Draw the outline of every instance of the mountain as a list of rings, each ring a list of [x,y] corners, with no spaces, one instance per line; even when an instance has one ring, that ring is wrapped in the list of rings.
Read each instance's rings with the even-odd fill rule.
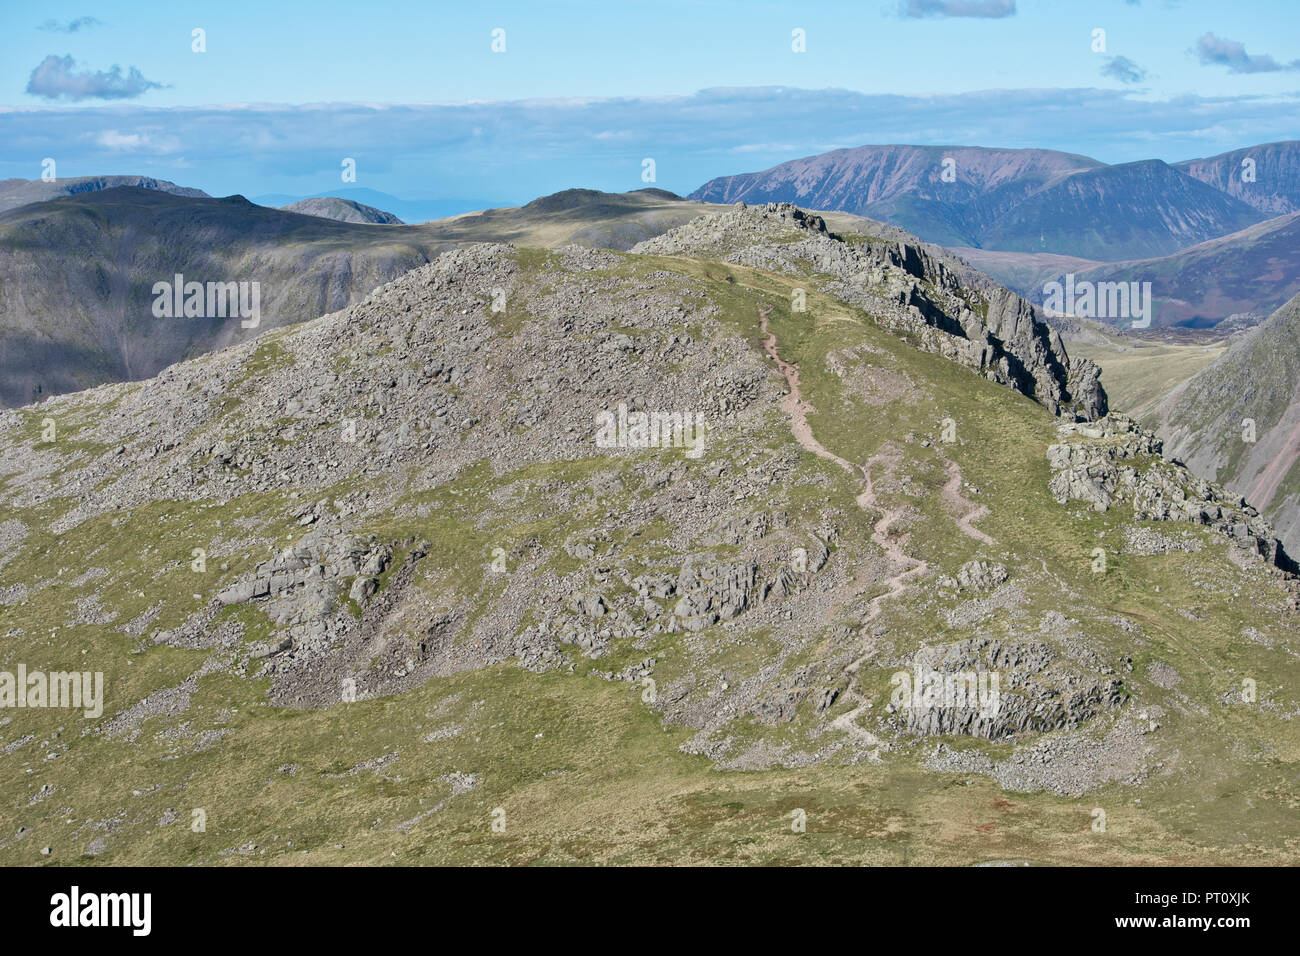
[[[1239,337],[1220,357],[1175,389],[1150,417],[1173,454],[1186,463],[1192,471],[1239,493],[1271,518],[1287,551],[1300,555],[1300,295],[1295,296],[1258,326]]]
[[[1093,259],[1047,253],[1001,251],[973,247],[951,246],[950,251],[983,272],[1031,301],[1040,302],[1044,299],[1043,287],[1048,282],[1055,280],[1068,273],[1080,274],[1094,268],[1105,266],[1121,268],[1123,263],[1103,263]]]
[[[1098,369],[1089,362],[1071,362],[1059,336],[1031,304],[939,250],[869,228],[866,233],[844,236],[830,233],[822,216],[811,216],[789,204],[771,204],[755,211],[742,206],[738,209],[695,221],[632,247],[635,253],[688,255],[703,258],[720,258],[757,226],[773,244],[741,249],[726,260],[785,274],[805,273],[819,278],[820,287],[846,302],[868,309],[881,324],[905,336],[915,347],[938,354],[1038,401],[1053,413],[1088,420],[1105,415],[1108,403],[1098,380]]]
[[[307,196],[275,193],[252,197],[251,201],[259,205],[281,208],[306,200],[326,198],[342,199],[379,209],[388,211],[405,223],[421,223],[483,209],[502,204],[484,200],[459,198],[439,199],[404,199],[381,191],[360,187],[351,187]]]
[[[1013,203],[1002,205],[981,224],[977,245],[1004,250],[1032,252],[1039,251],[1110,261],[1173,253],[1188,246],[1238,230],[1261,220],[1261,214],[1250,206],[1184,174],[1158,159],[1078,172],[1058,180]],[[978,207],[986,209],[990,201],[982,200]]]
[[[865,146],[794,160],[761,172],[716,178],[691,194],[691,198],[712,202],[743,201],[789,201],[820,209],[842,210],[896,224],[926,240],[945,245],[1052,254],[1107,261],[1167,254],[1205,240],[1236,231],[1265,218],[1259,210],[1158,160],[1109,166],[1085,157],[1045,150],[1006,150],[960,147]]]
[[[641,240],[655,236],[698,215],[710,207],[657,188],[648,188],[617,194],[588,189],[569,189],[536,199],[522,206],[483,210],[435,221],[429,224],[447,238],[467,241],[494,241],[553,247],[569,242],[587,246],[625,250]]]
[[[1067,357],[1030,308],[993,287],[975,286],[919,245],[874,232],[834,234],[819,216],[768,206],[710,211],[630,251],[469,244],[397,278],[346,309],[175,365],[147,382],[110,384],[0,414],[0,609],[9,657],[37,673],[73,667],[104,675],[101,714],[30,708],[0,726],[0,766],[16,793],[0,807],[0,863],[104,864],[730,863],[1259,865],[1293,858],[1295,735],[1288,721],[1300,681],[1296,582],[1274,567],[1275,539],[1253,511],[1159,455],[1159,441],[1125,419],[1052,397]]]
[[[430,232],[385,230],[259,207],[238,196],[223,199],[193,198],[138,187],[120,187],[32,204],[0,213],[0,402],[10,405],[31,401],[34,395],[74,390],[99,383],[151,377],[173,362],[256,335],[269,328],[311,318],[361,300],[371,289],[433,258],[448,246]],[[258,325],[244,328],[244,319],[211,317],[157,317],[155,283],[172,282],[178,273],[187,281],[259,283]]]
[[[125,175],[62,178],[53,181],[14,179],[0,180],[0,212],[36,202],[41,202],[66,196],[73,196],[120,187],[131,187],[164,192],[174,195],[195,198],[207,198],[208,194],[200,190],[149,177]]]
[[[691,198],[715,203],[788,201],[819,210],[839,210],[895,223],[926,240],[946,245],[979,245],[974,236],[981,231],[978,214],[970,214],[969,208],[981,202],[1011,204],[1068,174],[1104,165],[1087,157],[1046,150],[989,149],[976,147],[864,146],[833,151],[784,163],[763,172],[715,178],[691,194]],[[945,160],[952,160],[953,181],[944,181]]]
[[[1194,245],[1167,256],[1126,262],[1109,263],[1034,254],[968,249],[953,250],[979,268],[1032,301],[1043,302],[1045,283],[1064,280],[1065,273],[1073,274],[1076,282],[1150,282],[1153,301],[1152,326],[1212,327],[1234,316],[1254,315],[1262,319],[1300,291],[1300,212],[1260,222],[1234,233]]]
[[[1175,164],[1176,168],[1197,179],[1250,205],[1271,218],[1300,211],[1300,141],[1293,140],[1249,147],[1206,158],[1190,160]]]
[[[708,207],[653,189],[618,195],[586,190],[569,191],[517,208],[492,210],[422,225],[391,225],[382,229],[258,206],[240,197],[192,198],[139,187],[120,187],[47,201],[0,213],[0,406],[22,404],[38,396],[75,390],[105,382],[147,378],[179,360],[356,303],[377,286],[461,243],[500,240],[547,247],[573,243],[625,248],[694,217]],[[155,317],[155,282],[173,282],[177,273],[190,282],[258,282],[260,321],[253,329],[233,319]]]
[[[401,220],[392,214],[377,208],[361,204],[352,200],[335,197],[323,197],[303,200],[281,207],[287,211],[322,217],[344,222],[382,224],[402,224]]]

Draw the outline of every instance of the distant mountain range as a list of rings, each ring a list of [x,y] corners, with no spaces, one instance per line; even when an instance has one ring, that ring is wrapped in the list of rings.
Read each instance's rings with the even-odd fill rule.
[[[196,198],[210,198],[208,193],[198,189],[180,186],[171,182],[150,177],[133,175],[112,175],[62,178],[49,181],[41,180],[11,179],[0,181],[0,212],[33,203],[125,186],[159,191],[175,195]]]
[[[843,149],[787,162],[763,171],[715,178],[692,193],[690,198],[717,203],[786,201],[821,210],[841,210],[893,223],[929,241],[945,245],[1038,254],[1049,253],[1106,262],[1166,256],[1211,239],[1233,233],[1274,216],[1300,211],[1300,140],[1260,146],[1172,165],[1156,159],[1110,166],[1088,157],[1048,150],[886,145]]]
[[[0,184],[0,259],[0,404],[21,404],[40,394],[150,376],[179,360],[258,333],[226,320],[156,318],[150,311],[152,285],[178,274],[200,281],[257,281],[262,289],[260,329],[297,322],[356,303],[375,287],[459,244],[495,240],[552,249],[567,242],[625,250],[707,211],[710,202],[766,202],[791,198],[822,209],[831,229],[862,232],[853,218],[861,213],[956,248],[969,262],[1032,301],[1042,303],[1042,283],[1068,272],[1093,281],[1151,281],[1155,300],[1154,325],[1211,325],[1234,313],[1266,314],[1298,292],[1300,189],[1291,175],[1300,142],[1271,144],[1174,165],[1151,161],[1109,167],[1091,158],[1047,150],[1004,150],[958,147],[859,147],[786,163],[764,173],[713,180],[688,199],[654,188],[619,194],[574,188],[515,207],[481,209],[412,225],[401,224],[470,203],[462,200],[408,201],[369,189],[348,189],[325,197],[212,198],[202,191],[143,176],[82,177],[49,182],[8,179]],[[1138,249],[1161,249],[1159,255],[1121,257]],[[262,204],[292,199],[287,210]]]
[[[419,223],[504,205],[483,200],[463,199],[408,200],[372,189],[351,188],[305,196],[286,194],[266,194],[254,197],[250,201],[256,205],[277,208],[351,222]],[[33,203],[125,186],[158,191],[191,198],[212,198],[205,191],[142,175],[105,175],[61,178],[49,181],[20,179],[0,180],[0,212]]]
[[[316,216],[346,222],[380,224],[403,224],[401,219],[389,212],[351,200],[337,197],[321,197],[302,200],[280,207],[287,211]]]
[[[1300,141],[1285,141],[1244,148],[1206,158],[1183,161],[1175,164],[1175,168],[1256,208],[1267,216],[1277,216],[1300,210]]]
[[[416,224],[458,215],[477,210],[507,205],[503,202],[468,198],[424,199],[404,199],[381,191],[359,187],[353,187],[305,196],[275,193],[250,197],[254,204],[276,208],[284,208],[302,201],[325,198],[341,199],[388,212],[406,224]]]
[[[952,250],[978,268],[1037,304],[1043,304],[1045,285],[1072,273],[1078,282],[1151,282],[1154,302],[1152,326],[1212,327],[1232,316],[1253,316],[1249,324],[1259,321],[1300,292],[1300,212],[1260,222],[1234,233],[1204,242],[1162,257],[1112,263],[1046,254],[1030,254],[966,248]]]
[[[264,207],[237,196],[215,199],[166,183],[101,188],[110,176],[88,181],[102,185],[0,213],[0,406],[22,405],[39,397],[109,382],[148,378],[176,362],[259,334],[268,329],[309,319],[356,304],[375,288],[463,243],[496,241],[551,248],[568,242],[624,249],[689,220],[710,208],[652,188],[622,195],[574,189],[518,207],[491,210],[418,225],[372,225]],[[158,317],[153,314],[155,282],[172,282],[178,273],[188,282],[259,282],[260,322],[248,330],[233,318]]]
[[[44,394],[74,390],[105,382],[147,378],[179,360],[255,335],[271,327],[307,319],[355,304],[373,288],[427,262],[449,246],[433,233],[413,227],[379,228],[260,207],[239,196],[216,199],[174,194],[154,188],[125,186],[52,199],[0,213],[0,403],[16,406]],[[155,282],[172,282],[176,275],[199,282],[259,282],[260,324],[247,330],[230,318],[158,318],[153,311]]]

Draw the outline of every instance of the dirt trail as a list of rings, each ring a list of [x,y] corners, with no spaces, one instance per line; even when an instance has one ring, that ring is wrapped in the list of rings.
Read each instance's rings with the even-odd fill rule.
[[[885,580],[886,591],[871,600],[862,621],[863,629],[882,613],[884,602],[904,592],[910,579],[922,576],[929,570],[928,563],[907,554],[904,547],[908,536],[890,537],[889,528],[904,515],[904,508],[885,508],[877,501],[870,468],[880,457],[875,455],[862,465],[855,465],[826,449],[813,434],[806,415],[814,409],[802,399],[798,367],[780,356],[775,335],[768,327],[769,307],[761,307],[759,313],[764,348],[786,380],[789,391],[779,405],[790,419],[792,434],[801,446],[821,458],[832,461],[862,481],[862,490],[855,499],[860,508],[882,513],[873,526],[871,539],[881,547],[896,572]],[[881,749],[887,747],[880,739],[855,723],[869,702],[855,690],[855,677],[861,665],[873,655],[875,648],[874,639],[868,635],[862,654],[846,668],[851,680],[845,694],[858,703],[854,708],[832,721],[831,726],[844,731],[870,748],[869,758],[879,762]],[[945,465],[949,478],[942,491],[944,502],[956,506],[958,527],[967,536],[987,544],[996,542],[971,524],[988,514],[988,507],[975,505],[961,495],[962,476],[958,465],[949,459]]]
[[[858,467],[826,449],[815,437],[807,420],[807,414],[814,409],[801,398],[798,367],[782,358],[777,350],[776,335],[768,329],[769,307],[759,309],[764,348],[786,380],[789,392],[781,401],[781,408],[790,417],[792,433],[800,445],[817,456],[832,461],[863,481],[863,489],[855,499],[860,508],[881,511],[881,516],[873,526],[872,538],[884,551],[893,566],[902,568],[885,581],[887,590],[871,600],[862,622],[864,627],[881,614],[883,602],[905,591],[908,579],[922,575],[928,570],[928,564],[907,554],[904,550],[906,535],[896,539],[889,535],[889,527],[904,514],[902,508],[882,508],[877,501],[870,470],[875,458]],[[857,702],[857,706],[832,722],[831,726],[844,731],[871,748],[870,759],[880,761],[879,750],[886,745],[877,737],[856,724],[856,717],[866,708],[868,701],[854,689],[853,679],[862,663],[874,653],[874,641],[868,638],[870,644],[846,669],[851,676],[846,695]]]
[[[863,481],[863,490],[855,499],[860,508],[883,511],[873,528],[871,539],[881,546],[893,564],[907,565],[905,569],[887,580],[888,592],[872,600],[864,624],[879,616],[882,602],[905,589],[904,580],[928,570],[927,564],[906,554],[903,548],[906,538],[896,540],[888,535],[890,525],[904,515],[901,508],[886,509],[878,505],[869,469],[876,458],[869,459],[865,465],[856,466],[825,448],[814,436],[807,419],[808,412],[816,410],[802,399],[797,366],[784,360],[777,351],[775,334],[768,329],[769,307],[760,309],[761,330],[764,336],[764,348],[786,379],[789,391],[781,402],[781,408],[790,417],[792,433],[801,446],[820,457],[834,462]]]
[[[995,544],[995,540],[975,527],[971,524],[990,513],[986,505],[975,505],[961,494],[962,477],[960,469],[956,463],[948,459],[946,466],[949,478],[942,491],[944,501],[956,506],[959,515],[956,519],[959,529],[967,536],[987,544]]]

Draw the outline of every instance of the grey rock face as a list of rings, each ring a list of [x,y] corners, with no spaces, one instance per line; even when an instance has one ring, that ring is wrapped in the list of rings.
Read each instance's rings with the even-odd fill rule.
[[[255,656],[266,657],[291,649],[308,650],[312,644],[327,645],[330,639],[331,619],[344,586],[348,586],[348,597],[359,605],[365,604],[378,591],[378,577],[390,564],[393,552],[392,547],[346,533],[337,527],[319,527],[270,560],[258,564],[252,573],[239,578],[216,595],[216,601],[224,606],[254,602],[260,604],[277,626],[287,630],[285,639]]]
[[[872,238],[850,243],[826,231],[825,221],[788,203],[770,203],[762,207],[738,206],[728,212],[704,216],[632,248],[634,253],[708,255],[730,262],[788,274],[811,273],[823,290],[869,312],[883,325],[917,345],[1031,397],[1056,414],[1090,421],[1107,413],[1106,397],[1099,381],[1100,369],[1089,360],[1071,361],[1057,332],[1044,322],[1035,306],[935,248],[915,240]]]
[[[1163,441],[1124,416],[1114,415],[1089,425],[1063,424],[1057,429],[1063,441],[1048,448],[1048,462],[1054,473],[1048,486],[1057,503],[1079,500],[1091,503],[1095,510],[1104,512],[1117,503],[1131,504],[1136,520],[1185,522],[1205,526],[1226,535],[1236,546],[1280,567],[1283,553],[1270,525],[1244,499],[1207,480],[1194,476],[1184,466],[1162,459]]]
[[[1006,567],[1000,564],[981,561],[974,561],[964,564],[958,573],[957,578],[959,584],[964,587],[984,590],[993,588],[1007,580],[1008,574]]]
[[[917,706],[918,696],[899,706],[893,701],[886,710],[892,716],[885,722],[898,732],[921,736],[955,734],[995,740],[1013,738],[1028,733],[1075,729],[1103,712],[1119,708],[1124,700],[1122,685],[1117,679],[1084,672],[1059,657],[1048,644],[1038,641],[1009,642],[978,637],[942,647],[923,648],[912,657],[912,674],[938,675],[929,679],[951,682],[975,681],[964,685],[970,688],[972,699],[975,684],[998,691],[976,703],[973,699],[955,704],[940,697],[932,704]]]
[[[672,610],[688,631],[701,630],[721,620],[731,620],[750,606],[758,568],[753,561],[703,568],[688,562],[679,573],[676,592],[682,595]]]

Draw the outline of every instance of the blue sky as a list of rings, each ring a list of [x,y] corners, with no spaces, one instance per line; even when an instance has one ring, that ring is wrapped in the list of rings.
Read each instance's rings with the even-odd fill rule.
[[[565,187],[639,188],[643,158],[655,158],[658,186],[685,193],[715,175],[747,171],[840,146],[894,142],[1057,148],[1114,162],[1153,157],[1174,160],[1300,135],[1300,3],[1290,0],[869,0],[865,3],[671,2],[394,3],[314,2],[23,4],[3,0],[0,20],[0,177],[36,178],[43,157],[55,158],[60,176],[139,172],[198,186],[216,195],[338,191],[342,158],[357,160],[357,185],[409,197],[518,202]],[[192,52],[193,29],[205,30],[206,52]],[[806,53],[791,50],[795,29],[804,31]],[[496,28],[505,30],[505,52],[491,50]],[[1095,51],[1097,28],[1105,30],[1105,52]]]

